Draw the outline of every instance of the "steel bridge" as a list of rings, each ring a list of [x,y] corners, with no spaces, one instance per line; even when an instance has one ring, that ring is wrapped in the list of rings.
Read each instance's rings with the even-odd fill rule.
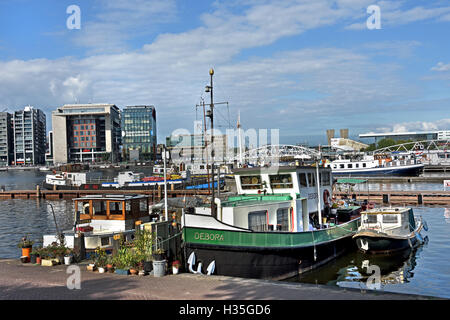
[[[373,154],[382,153],[402,152],[413,153],[429,152],[450,151],[450,139],[444,140],[440,140],[434,139],[436,140],[430,140],[414,141],[390,146],[382,148],[372,151]]]
[[[291,145],[267,145],[261,147],[249,150],[242,154],[242,161],[247,163],[260,164],[277,163],[286,159],[296,160],[315,159],[320,158],[320,154],[317,150],[301,146]],[[236,161],[240,161],[240,156],[238,153],[233,159]]]

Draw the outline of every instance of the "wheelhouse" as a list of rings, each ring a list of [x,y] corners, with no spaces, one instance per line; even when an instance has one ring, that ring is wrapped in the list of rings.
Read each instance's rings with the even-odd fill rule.
[[[361,229],[366,229],[389,234],[397,234],[402,233],[407,234],[413,231],[416,227],[414,215],[411,208],[378,208],[370,210],[361,213]]]

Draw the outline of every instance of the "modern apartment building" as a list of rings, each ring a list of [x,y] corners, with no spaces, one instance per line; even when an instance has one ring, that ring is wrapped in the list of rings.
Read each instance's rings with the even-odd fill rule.
[[[157,133],[156,135],[156,111],[154,106],[127,106],[122,113],[122,137],[123,147],[122,152],[124,160],[156,160]]]
[[[47,150],[45,156],[45,161],[46,165],[50,165],[53,164],[54,151],[53,150],[53,131],[49,131],[48,135],[47,146]]]
[[[7,112],[0,112],[0,166],[6,166],[11,164],[14,159],[14,140],[13,136],[12,115]]]
[[[52,118],[54,161],[54,164],[74,162],[116,162],[120,160],[120,154],[119,147],[121,143],[121,118],[119,108],[113,104],[74,104],[72,105],[65,105],[52,112]]]
[[[43,164],[45,163],[46,141],[46,116],[42,110],[27,106],[23,110],[15,111],[12,118],[13,124],[14,150],[14,160],[13,164],[18,165],[29,165]]]

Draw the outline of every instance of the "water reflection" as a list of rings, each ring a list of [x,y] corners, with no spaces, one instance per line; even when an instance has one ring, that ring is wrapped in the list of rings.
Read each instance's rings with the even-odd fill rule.
[[[446,223],[450,223],[450,208],[445,208],[444,213],[444,218]]]
[[[368,267],[373,265],[380,267],[381,285],[407,283],[414,275],[413,271],[416,266],[416,261],[417,257],[426,245],[428,240],[427,238],[424,244],[417,248],[404,250],[394,255],[375,255],[365,254],[357,251],[349,253],[333,262],[312,272],[289,279],[286,281],[294,281],[306,283],[336,285],[341,287],[366,288],[365,284],[370,276],[374,274]]]

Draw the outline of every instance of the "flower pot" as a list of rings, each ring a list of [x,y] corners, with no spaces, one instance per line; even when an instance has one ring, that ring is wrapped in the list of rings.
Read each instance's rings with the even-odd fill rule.
[[[143,264],[143,268],[146,273],[150,273],[153,269],[153,266],[152,261],[144,261]]]
[[[22,263],[27,263],[29,258],[28,256],[21,256],[21,258],[20,258]]]
[[[72,261],[72,256],[64,256],[64,264],[66,265],[70,265]]]
[[[56,261],[52,259],[42,259],[41,264],[43,266],[52,266],[56,264]]]
[[[131,275],[137,275],[138,274],[138,270],[133,268],[132,268],[129,270]]]
[[[115,269],[115,273],[118,274],[123,275],[127,275],[129,274],[129,270],[127,269]]]
[[[99,267],[98,269],[99,273],[105,273],[105,271],[106,271],[104,267]]]
[[[172,270],[173,274],[178,274],[179,272],[179,267],[175,266],[172,266]]]
[[[165,275],[166,271],[166,261],[164,260],[160,261],[153,261],[153,265],[154,277],[161,277]]]
[[[41,263],[41,257],[37,256],[36,259],[36,264],[40,265]]]
[[[95,271],[96,269],[96,268],[95,264],[90,264],[87,266],[87,270],[90,271]]]
[[[140,270],[138,274],[140,276],[145,276],[147,274],[144,270]]]
[[[35,254],[30,254],[30,263],[35,264],[36,264],[37,255]]]
[[[110,273],[114,273],[114,269],[115,270],[113,266],[114,265],[109,264],[105,267],[107,267],[107,271]]]
[[[32,248],[31,246],[29,247],[22,247],[22,256],[25,256],[29,258],[31,253]]]

